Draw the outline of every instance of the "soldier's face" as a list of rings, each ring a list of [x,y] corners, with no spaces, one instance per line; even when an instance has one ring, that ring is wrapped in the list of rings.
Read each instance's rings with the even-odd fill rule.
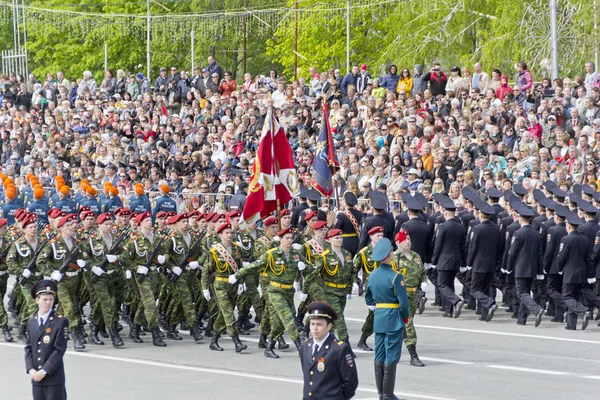
[[[140,225],[141,228],[149,230],[152,228],[152,219],[148,217],[149,218],[145,218]]]
[[[292,245],[293,235],[290,233],[286,234],[281,238],[281,246],[284,251],[289,251]]]
[[[336,235],[338,236],[331,237],[329,240],[332,245],[333,246],[338,247],[338,248],[342,246],[343,238],[341,235]]]
[[[399,244],[399,249],[400,247],[401,251],[406,252],[410,250],[411,249],[411,245],[410,238],[408,238],[403,241],[403,242]]]
[[[187,219],[182,219],[178,224],[180,231],[184,233],[187,233],[189,229],[189,220]]]
[[[321,240],[325,238],[327,230],[326,228],[322,228],[324,229],[319,229],[315,231],[315,237]]]
[[[310,328],[312,336],[315,342],[319,342],[325,339],[326,335],[328,334],[331,329],[332,325],[327,319],[323,318],[310,318]]]
[[[112,221],[108,220],[109,221],[106,221],[99,226],[99,229],[102,235],[109,235],[112,229]]]
[[[230,243],[232,239],[233,233],[231,229],[225,229],[218,235],[220,236],[222,241],[228,243]]]
[[[371,236],[371,240],[374,247],[380,239],[381,240],[383,237],[383,233],[377,233],[372,235]]]
[[[54,304],[55,297],[54,295],[46,294],[42,294],[36,297],[36,304],[38,305],[40,312],[41,315],[48,313]]]
[[[290,224],[291,220],[291,216],[289,214],[282,217],[281,218],[281,223],[282,227],[288,227]]]
[[[24,229],[25,233],[25,235],[30,237],[35,235],[37,231],[37,223],[30,223],[32,224],[28,224]]]
[[[86,229],[91,229],[95,224],[95,218],[93,217],[86,217],[83,222]]]

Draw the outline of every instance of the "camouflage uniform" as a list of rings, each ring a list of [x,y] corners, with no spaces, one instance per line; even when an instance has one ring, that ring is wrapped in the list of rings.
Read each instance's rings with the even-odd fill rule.
[[[6,259],[1,259],[0,262],[0,328],[5,328],[8,324],[8,316],[4,306],[4,298],[6,294],[7,290],[7,283],[9,276],[9,272],[8,267],[6,263]],[[6,237],[0,239],[2,242],[0,245],[0,253],[6,250],[11,241]]]
[[[317,301],[323,301],[330,305],[337,313],[338,318],[334,323],[338,338],[343,341],[348,341],[348,332],[343,313],[346,305],[347,295],[351,293],[354,280],[352,258],[351,253],[343,249],[340,252],[343,258],[341,260],[336,252],[334,252],[331,246],[316,259],[314,271],[310,273],[304,282],[303,292],[306,293],[307,288],[311,285],[318,285],[321,289],[316,292],[324,292],[324,298],[313,298]]]
[[[373,270],[377,268],[377,263],[370,258],[373,250],[373,245],[369,243],[369,245],[360,250],[354,258],[353,264],[354,262],[353,276],[358,284],[366,287],[369,275]],[[373,333],[373,328],[374,316],[373,312],[369,310],[367,317],[361,329],[364,335],[369,338]],[[358,277],[358,273],[362,270],[363,272],[363,282],[361,283]]]
[[[299,304],[298,309],[298,321],[302,322],[307,309],[308,304],[314,300],[324,298],[325,294],[321,285],[317,284],[302,285],[307,291],[302,292],[308,294],[307,299]],[[329,244],[326,242],[322,245],[318,244],[316,240],[312,237],[306,239],[303,245],[303,249],[305,256],[309,263],[314,264],[322,252],[329,248]]]
[[[206,286],[211,293],[210,300],[207,301],[202,295],[203,307],[209,312],[210,322],[206,329],[212,329],[212,326],[220,314],[219,308],[210,279],[211,279],[209,275],[205,275],[209,278],[205,278],[204,269],[208,264],[210,255],[209,251],[212,246],[220,242],[220,237],[215,232],[203,238],[201,249],[202,249],[199,263],[203,268],[201,273],[200,284],[201,288],[205,289],[204,283],[206,280]]]
[[[38,308],[35,300],[31,297],[30,290],[34,283],[43,279],[43,272],[34,262],[30,268],[31,276],[23,282],[22,275],[25,268],[33,257],[36,250],[30,244],[25,237],[20,237],[11,247],[8,254],[6,263],[9,269],[17,278],[20,282],[19,286],[21,294],[20,296],[21,306],[17,308],[19,310],[21,327],[26,328],[28,319],[34,315]],[[38,246],[42,243],[37,237],[37,244]]]
[[[283,333],[284,329],[287,330],[290,337],[294,341],[299,338],[299,333],[295,323],[294,312],[295,307],[294,302],[294,290],[293,283],[301,277],[299,276],[308,274],[312,268],[300,251],[291,248],[287,258],[279,246],[273,249],[269,250],[253,263],[237,272],[235,275],[238,280],[243,280],[247,276],[257,271],[266,272],[270,281],[268,291],[268,297],[271,307],[269,311],[271,320],[271,327],[270,338],[271,342],[275,342]],[[299,270],[298,265],[300,261],[304,262],[306,268],[302,271]]]
[[[246,291],[240,296],[238,296],[238,317],[243,320],[248,317],[250,311],[250,307],[253,306],[257,317],[260,321],[263,315],[264,303],[258,291],[258,274],[250,276],[245,279]],[[242,250],[242,259],[245,261],[253,261],[255,241],[247,231],[243,230],[243,231],[234,232],[234,239],[240,246]]]
[[[418,289],[423,282],[427,282],[427,276],[420,257],[416,252],[412,251],[407,255],[398,250],[394,256],[397,263],[399,272],[404,276],[405,285],[409,301],[410,317],[408,322],[405,326],[406,330],[406,335],[404,341],[407,348],[415,348],[417,341],[417,335],[413,323],[414,316],[418,306]]]
[[[267,272],[261,271],[259,273],[259,282],[262,294],[263,310],[262,317],[260,322],[259,333],[262,335],[269,335],[271,330],[271,314],[268,309],[271,308],[268,293],[270,281]],[[254,254],[256,259],[260,258],[260,257],[273,247],[277,246],[277,242],[270,240],[266,235],[258,237],[254,244]]]

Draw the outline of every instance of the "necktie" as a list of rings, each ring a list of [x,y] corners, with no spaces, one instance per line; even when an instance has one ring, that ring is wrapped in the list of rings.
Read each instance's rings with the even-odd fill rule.
[[[314,349],[313,354],[317,354],[319,350],[319,345],[317,344],[316,343]]]
[[[43,327],[44,321],[42,317],[41,316],[39,322],[41,327],[42,325]]]

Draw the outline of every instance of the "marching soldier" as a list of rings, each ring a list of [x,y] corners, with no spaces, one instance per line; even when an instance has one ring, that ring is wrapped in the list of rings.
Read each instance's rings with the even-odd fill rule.
[[[299,220],[300,214],[306,210],[310,208],[307,202],[307,191],[302,186],[298,197],[299,203],[291,209],[291,227],[299,228]]]
[[[397,263],[399,272],[403,275],[409,304],[410,316],[405,326],[406,330],[406,335],[404,339],[404,343],[411,357],[410,364],[419,367],[424,367],[425,365],[419,358],[416,350],[417,336],[413,321],[418,308],[418,296],[417,292],[420,288],[425,293],[428,287],[427,282],[427,277],[419,254],[411,250],[411,239],[408,231],[402,230],[394,237],[398,247],[397,253],[394,257]]]
[[[564,314],[566,310],[566,306],[562,297],[563,283],[562,277],[557,268],[559,249],[563,237],[567,236],[566,221],[568,210],[565,206],[560,205],[556,205],[553,220],[555,225],[548,229],[546,237],[542,237],[545,243],[545,251],[543,261],[543,265],[544,273],[548,275],[548,295],[551,301],[553,316],[551,322],[564,322]]]
[[[394,224],[388,220],[388,218],[384,215],[387,207],[387,197],[381,193],[375,192],[372,196],[371,201],[371,205],[374,210],[374,215],[366,219],[363,225],[359,243],[359,249],[365,248],[369,243],[370,239],[370,235],[368,232],[375,227],[384,227],[383,237],[389,238],[390,243],[393,239]]]
[[[265,352],[265,356],[272,358],[280,358],[273,350],[278,338],[283,333],[285,328],[299,351],[301,340],[304,336],[302,331],[298,331],[294,316],[295,312],[294,299],[294,282],[298,280],[301,275],[305,275],[312,270],[312,266],[308,264],[301,251],[292,248],[293,236],[291,227],[279,232],[280,246],[276,248],[269,250],[257,260],[229,277],[230,284],[234,285],[238,280],[242,281],[246,276],[257,271],[266,272],[270,281],[269,285],[268,294],[271,307],[270,313],[271,317],[271,329],[269,345]]]
[[[595,219],[599,210],[586,200],[579,199],[578,206],[581,211],[585,221],[577,230],[586,236],[589,244],[588,251],[590,258],[590,260],[593,253],[596,234],[600,231],[600,226]],[[594,307],[600,309],[600,301],[596,298],[595,287],[595,275],[596,273],[595,264],[593,264],[586,272],[587,274],[586,279],[581,288],[583,300],[583,304],[589,307],[590,311],[593,311]]]
[[[315,213],[318,221],[327,221],[327,215],[325,211],[319,209],[318,205],[321,199],[321,194],[315,189],[310,188],[307,193],[308,207],[304,212],[300,212],[298,223],[298,227],[301,231],[305,228],[307,222],[306,215],[311,211]]]
[[[351,253],[353,258],[359,250],[359,238],[362,221],[362,213],[354,208],[358,203],[356,196],[351,192],[348,191],[344,193],[344,202],[346,206],[346,210],[337,213],[334,229],[339,229],[342,231],[343,241],[343,248]]]
[[[5,218],[0,218],[0,252],[1,256],[0,263],[0,326],[6,342],[12,342],[13,338],[8,327],[8,315],[4,306],[4,298],[7,292],[7,284],[9,276],[9,271],[6,262],[6,258],[11,242],[7,236],[8,228],[8,220]]]
[[[79,251],[75,231],[77,216],[70,214],[59,220],[57,224],[59,235],[50,241],[42,250],[37,260],[37,266],[46,276],[50,276],[57,284],[60,302],[59,306],[62,314],[69,318],[69,328],[73,334],[74,349],[78,351],[85,349],[83,332],[79,325],[81,277],[81,269],[86,266],[86,262],[81,258],[83,254]],[[76,263],[71,262],[76,259]]]

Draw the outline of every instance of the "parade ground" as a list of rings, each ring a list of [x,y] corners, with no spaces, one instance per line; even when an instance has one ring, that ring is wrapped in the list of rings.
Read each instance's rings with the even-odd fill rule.
[[[426,368],[410,367],[408,354],[404,348],[397,374],[396,396],[408,399],[450,400],[455,399],[473,400],[564,399],[565,395],[585,399],[594,398],[600,378],[600,329],[593,320],[586,331],[566,331],[563,324],[550,323],[550,317],[545,317],[540,327],[535,328],[532,322],[519,327],[503,307],[499,309],[490,323],[480,322],[474,312],[465,310],[458,319],[444,318],[429,302],[424,314],[415,318],[418,336],[418,352]],[[264,358],[262,349],[257,349],[258,336],[257,327],[250,336],[241,337],[250,347],[241,354],[235,354],[231,340],[221,339],[224,352],[211,351],[208,347],[209,339],[199,346],[185,333],[183,341],[167,340],[168,348],[152,347],[150,334],[142,337],[146,343],[136,344],[127,338],[128,326],[122,333],[126,347],[119,349],[112,348],[108,339],[104,346],[87,345],[86,351],[77,353],[69,349],[65,357],[68,398],[78,400],[97,400],[114,398],[156,400],[221,399],[263,400],[268,399],[299,399],[302,395],[302,378],[299,359],[292,343],[290,349],[276,352],[282,357],[276,360]],[[31,399],[31,385],[24,366],[23,343],[0,343],[0,399],[14,400]],[[360,384],[355,399],[377,399],[373,370],[373,354],[356,349]],[[348,303],[345,314],[353,347],[359,339],[362,323],[367,313],[363,297],[354,297]],[[367,343],[374,345],[372,336]],[[429,298],[433,297],[431,284]]]

